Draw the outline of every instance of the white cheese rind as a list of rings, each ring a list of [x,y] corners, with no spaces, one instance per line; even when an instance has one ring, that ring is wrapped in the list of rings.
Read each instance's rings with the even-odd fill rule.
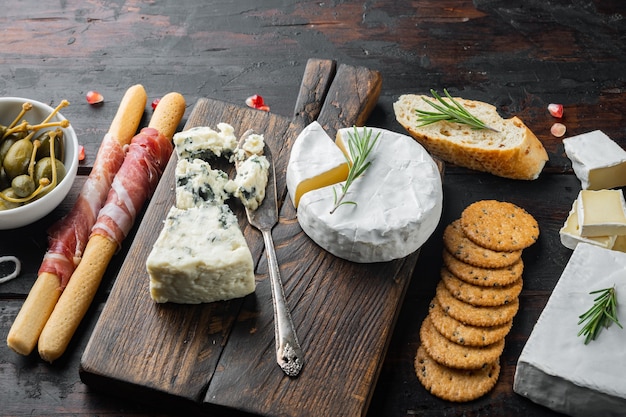
[[[626,352],[625,346],[626,331],[614,325],[602,331],[597,339],[585,345],[583,336],[577,336],[580,329],[578,316],[590,308],[593,303],[593,296],[588,292],[616,285],[618,306],[626,306],[626,278],[623,273],[626,266],[626,254],[580,242],[574,251],[519,357],[515,373],[513,389],[517,393],[556,411],[573,416],[623,416],[626,408]],[[626,324],[626,309],[618,307],[618,320]]]
[[[443,197],[441,179],[438,167],[424,148],[410,137],[386,130],[374,128],[366,128],[372,130],[372,137],[380,134],[371,154],[371,166],[351,186],[344,200],[358,203],[341,206],[331,215],[334,198],[333,188],[340,185],[329,186],[303,194],[297,209],[298,220],[304,232],[321,247],[338,257],[358,263],[383,262],[404,257],[416,251],[431,235],[440,220]],[[338,131],[337,142],[354,131],[352,127]]]
[[[252,256],[238,225],[237,219],[226,205],[206,205],[182,210],[175,207],[170,208],[163,228],[146,262],[146,266],[150,277],[150,293],[153,300],[159,303],[168,302],[190,304],[206,303],[243,297],[255,291],[255,282]]]
[[[626,186],[626,151],[601,131],[597,130],[571,137],[563,140],[565,153],[572,162],[572,167],[581,184],[581,188],[595,190]]]

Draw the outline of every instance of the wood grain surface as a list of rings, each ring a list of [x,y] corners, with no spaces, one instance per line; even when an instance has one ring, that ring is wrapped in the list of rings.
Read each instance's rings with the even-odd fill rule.
[[[6,0],[0,18],[0,95],[32,98],[52,104],[66,98],[72,104],[62,112],[71,121],[86,152],[73,193],[51,215],[29,227],[0,232],[0,254],[18,255],[24,264],[20,277],[0,286],[0,339],[4,339],[34,280],[46,246],[46,228],[70,208],[125,90],[138,82],[145,86],[150,102],[170,91],[181,91],[189,106],[182,128],[189,121],[192,109],[203,97],[242,106],[248,96],[260,93],[275,115],[290,119],[316,100],[298,98],[309,58],[320,58],[320,71],[326,73],[325,60],[378,71],[382,75],[381,94],[365,124],[402,132],[391,107],[400,94],[446,88],[465,97],[493,103],[503,116],[519,115],[542,141],[551,158],[540,178],[532,183],[506,180],[447,165],[444,181],[444,214],[439,228],[422,248],[396,322],[367,412],[368,416],[552,416],[556,415],[511,391],[516,361],[571,253],[559,243],[558,231],[580,187],[563,150],[562,140],[548,132],[554,120],[545,109],[550,102],[564,103],[567,136],[600,129],[626,148],[626,4],[621,0],[484,0],[356,1],[304,2],[292,0],[232,1],[201,0],[148,2],[139,0],[46,2]],[[439,277],[442,228],[472,202],[485,197],[506,200],[522,205],[538,218],[541,234],[538,243],[524,252],[526,267],[520,309],[505,345],[502,373],[495,389],[484,398],[465,404],[452,404],[433,397],[418,383],[412,364],[419,341],[419,328]],[[123,264],[135,254],[128,244],[113,258],[92,309],[88,312],[65,356],[50,366],[35,355],[24,357],[0,347],[0,415],[15,416],[174,416],[188,413],[124,397],[118,389],[96,389],[80,381],[80,360]],[[106,98],[101,106],[90,106],[83,97],[88,90],[99,90]],[[327,96],[329,85],[314,78],[307,90],[315,96]],[[249,416],[253,414],[215,407],[209,415]],[[143,239],[138,225],[127,242]],[[363,399],[347,396],[336,401],[366,403]],[[199,316],[216,330],[223,325]],[[296,221],[283,209],[282,222]],[[152,110],[148,104],[142,125],[146,124]],[[315,317],[297,317],[315,326]],[[207,415],[206,410],[190,410],[189,414]],[[259,276],[264,276],[263,260],[259,258]],[[311,296],[292,292],[289,297]],[[216,343],[223,337],[215,330]]]
[[[215,126],[222,121],[231,124],[240,135],[249,129],[263,134],[274,159],[281,216],[273,234],[287,298],[305,356],[305,368],[296,379],[287,377],[276,364],[272,302],[262,237],[246,221],[240,205],[235,207],[257,266],[257,289],[252,296],[225,302],[196,305],[158,305],[150,299],[145,262],[175,199],[173,190],[176,156],[172,157],[138,230],[138,237],[130,249],[81,361],[81,379],[89,385],[143,396],[144,402],[177,399],[176,404],[189,400],[189,406],[216,405],[268,416],[318,416],[321,409],[326,415],[360,416],[366,412],[403,298],[417,259],[417,253],[399,261],[382,264],[360,265],[338,259],[321,249],[303,233],[295,217],[295,210],[286,196],[285,172],[293,142],[308,120],[318,120],[334,133],[341,127],[363,124],[380,95],[381,77],[377,71],[340,64],[336,72],[334,63],[313,59],[307,64],[297,103],[310,112],[296,109],[294,119],[214,100],[202,99],[198,101],[185,127]],[[320,87],[327,94],[316,94],[311,85]]]

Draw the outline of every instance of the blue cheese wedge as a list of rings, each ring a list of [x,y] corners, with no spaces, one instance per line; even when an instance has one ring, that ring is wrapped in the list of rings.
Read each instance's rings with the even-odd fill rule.
[[[615,286],[618,306],[618,321],[626,324],[626,254],[581,242],[574,251],[519,357],[515,372],[513,390],[517,393],[553,410],[572,416],[623,416],[626,409],[626,348],[626,330],[614,325],[602,331],[597,339],[585,345],[583,336],[576,336],[581,328],[578,324],[579,316],[593,305],[593,296],[588,292]]]
[[[234,133],[234,128],[230,125],[226,123],[217,124],[218,131],[206,126],[202,126],[194,127],[184,131],[176,133],[173,137],[173,141],[176,153],[179,159],[186,159],[191,160],[196,159],[209,160],[216,157],[231,157],[237,146],[237,139]]]
[[[150,277],[150,292],[152,299],[158,303],[169,302],[187,304],[207,303],[247,296],[255,290],[255,280],[251,253],[238,225],[237,218],[226,205],[215,204],[183,209],[172,207],[168,214],[163,228],[146,262],[147,271]]]
[[[234,197],[238,198],[247,209],[252,210],[256,210],[265,197],[266,186],[268,182],[270,165],[268,159],[263,155],[252,155],[246,159],[237,163],[236,174],[235,178],[228,184],[226,188]]]
[[[235,196],[248,208],[254,210],[264,200],[269,172],[269,160],[262,154],[265,144],[262,135],[247,132],[240,149],[231,125],[219,122],[217,131],[205,126],[197,127],[175,134],[174,141],[175,149],[178,159],[175,171],[175,184],[176,202],[169,212],[159,235],[145,264],[150,278],[150,295],[158,303],[170,302],[188,304],[207,303],[243,297],[255,291],[255,280],[251,253],[239,226],[237,218],[225,203],[230,197]],[[222,156],[231,163],[235,162],[237,174],[232,180],[221,170],[212,168],[208,160]]]
[[[600,190],[626,186],[626,151],[601,131],[596,130],[587,133],[571,137],[563,140],[564,147],[566,154],[571,161],[573,170],[580,181],[582,189]]]
[[[304,232],[321,247],[338,257],[358,263],[384,262],[404,257],[416,251],[430,236],[437,226],[441,216],[443,195],[441,179],[438,167],[425,149],[410,137],[386,130],[374,128],[356,128],[360,134],[364,134],[364,129],[371,130],[371,138],[379,136],[370,155],[371,164],[362,176],[353,182],[344,200],[355,204],[342,205],[332,212],[336,195],[341,193],[340,184],[333,184],[306,192],[300,198],[297,210],[298,220]],[[338,131],[335,142],[339,149],[348,150],[349,135],[354,134],[354,128],[345,128]]]
[[[218,204],[223,204],[231,195],[224,189],[229,181],[228,175],[224,172],[220,170],[211,168],[210,164],[202,160],[198,159],[191,161],[185,159],[181,159],[176,162],[175,176],[176,186],[175,190],[176,196],[176,207],[183,209],[200,206],[207,203]]]

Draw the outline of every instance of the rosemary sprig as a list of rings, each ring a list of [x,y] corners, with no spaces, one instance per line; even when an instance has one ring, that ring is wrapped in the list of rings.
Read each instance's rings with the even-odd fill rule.
[[[424,98],[422,99],[437,111],[429,111],[417,109],[415,110],[418,115],[419,126],[423,126],[442,121],[450,121],[468,125],[475,129],[487,129],[497,132],[497,130],[487,125],[482,121],[473,115],[457,101],[444,88],[444,92],[449,101],[444,100],[434,89],[429,90],[437,102]]]
[[[371,163],[368,159],[371,152],[380,135],[380,132],[372,139],[372,129],[363,128],[363,134],[360,133],[354,125],[354,134],[348,133],[349,137],[348,140],[349,154],[352,160],[346,155],[349,167],[348,176],[346,180],[341,187],[341,194],[339,197],[336,190],[333,186],[334,198],[334,205],[330,213],[331,215],[340,206],[344,204],[352,204],[356,205],[356,202],[350,201],[343,201],[348,190],[354,181],[364,173]]]
[[[594,341],[603,328],[608,328],[611,323],[615,323],[621,328],[623,328],[617,317],[617,302],[615,285],[612,287],[598,290],[590,292],[590,295],[599,294],[594,300],[593,306],[583,314],[579,316],[579,325],[585,322],[587,322],[579,332],[578,336],[585,335],[585,344],[587,344],[593,339]]]

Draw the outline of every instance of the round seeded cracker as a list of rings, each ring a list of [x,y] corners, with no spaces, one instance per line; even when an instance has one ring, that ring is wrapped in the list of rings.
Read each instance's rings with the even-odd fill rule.
[[[461,227],[468,238],[480,246],[497,251],[508,251],[521,250],[535,243],[539,236],[539,227],[535,218],[522,208],[511,203],[492,200],[482,200],[474,203],[465,208],[461,215]]]
[[[457,369],[479,369],[499,359],[504,349],[504,338],[490,345],[484,346],[473,346],[457,344],[451,341],[439,333],[433,325],[428,315],[424,320],[420,329],[420,338],[422,346],[425,348],[429,356],[439,363]]]
[[[441,269],[441,279],[444,284],[450,293],[456,298],[467,303],[477,306],[499,306],[510,302],[516,300],[521,292],[523,282],[521,277],[516,281],[506,286],[494,287],[479,286],[468,283],[458,278],[445,267]]]
[[[429,357],[423,346],[419,346],[417,351],[414,363],[415,371],[418,379],[427,390],[432,394],[446,401],[461,402],[465,402],[474,400],[488,393],[495,385],[498,379],[500,371],[500,367],[499,360],[480,369],[476,370],[462,370],[450,368],[440,364]]]
[[[446,227],[443,234],[443,242],[444,246],[454,257],[463,262],[476,266],[484,268],[501,268],[509,266],[513,264],[521,258],[522,250],[512,251],[495,251],[478,245],[468,238],[464,233],[461,227],[460,219],[457,219]]]
[[[449,292],[443,282],[439,281],[436,290],[436,298],[444,312],[463,323],[475,326],[495,326],[503,324],[512,320],[519,309],[519,300],[516,299],[504,305],[492,307],[474,306],[457,299]]]
[[[522,258],[511,265],[501,268],[483,268],[465,263],[459,260],[444,249],[443,254],[443,262],[446,268],[458,278],[463,280],[468,283],[475,285],[486,286],[505,286],[511,284],[516,281],[522,276],[524,265]]]
[[[429,308],[429,316],[434,327],[445,337],[454,342],[462,345],[477,346],[486,346],[497,342],[505,338],[512,328],[512,320],[503,324],[495,326],[473,326],[464,324],[445,313],[435,298],[432,301]]]

